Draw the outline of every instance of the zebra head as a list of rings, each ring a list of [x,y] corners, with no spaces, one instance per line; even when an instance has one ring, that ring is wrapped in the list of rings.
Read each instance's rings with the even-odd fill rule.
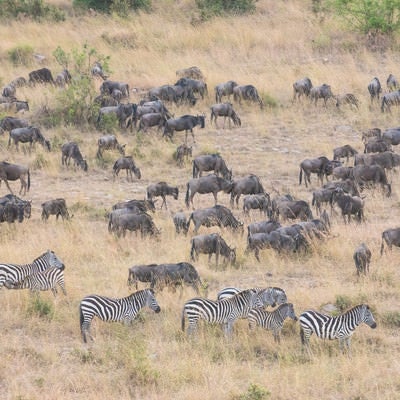
[[[272,295],[275,302],[278,305],[282,304],[287,303],[287,296],[284,290],[280,288],[276,287],[274,287],[272,291]]]
[[[362,321],[373,329],[377,328],[377,324],[374,318],[369,306],[365,304],[362,304],[361,307],[361,313]]]
[[[147,306],[152,310],[157,313],[159,313],[161,309],[155,297],[155,294],[153,290],[151,289],[145,289],[144,292],[146,300],[146,306]]]
[[[281,304],[282,309],[284,306],[286,309],[286,317],[293,319],[295,322],[298,319],[295,313],[293,304],[291,303]]]
[[[50,267],[61,268],[59,269],[64,269],[65,265],[64,264],[57,256],[52,250],[48,250],[46,254],[48,255],[48,262],[50,266]]]

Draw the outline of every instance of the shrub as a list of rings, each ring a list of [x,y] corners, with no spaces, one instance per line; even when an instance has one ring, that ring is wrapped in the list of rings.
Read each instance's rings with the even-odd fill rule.
[[[200,15],[202,20],[206,20],[216,16],[227,14],[231,14],[233,15],[250,13],[255,11],[255,4],[257,0],[196,0],[196,5],[200,11]]]
[[[246,392],[242,394],[233,396],[231,400],[264,400],[270,398],[271,393],[262,387],[261,387],[256,384],[250,384]]]
[[[382,322],[385,326],[393,328],[399,328],[400,326],[400,312],[396,311],[390,311],[392,312],[387,312],[382,314],[381,317]]]
[[[53,318],[54,314],[54,307],[53,303],[45,300],[43,300],[37,295],[36,295],[32,297],[32,300],[28,307],[27,312],[28,315],[36,315],[41,318],[45,318],[50,320]]]
[[[122,17],[126,17],[129,13],[129,11],[133,11],[142,10],[149,11],[151,7],[151,0],[73,0],[73,6],[77,8],[86,9],[92,9],[100,12],[109,13],[113,12],[117,14]]]
[[[21,65],[25,66],[29,66],[32,62],[33,56],[34,51],[32,47],[28,45],[22,45],[13,48],[8,51],[8,57],[11,63],[15,66]]]
[[[37,21],[48,20],[59,22],[65,20],[65,15],[63,11],[59,8],[53,5],[47,4],[42,0],[0,0],[0,17],[4,20],[8,19],[17,18],[22,15],[23,16],[27,16]]]

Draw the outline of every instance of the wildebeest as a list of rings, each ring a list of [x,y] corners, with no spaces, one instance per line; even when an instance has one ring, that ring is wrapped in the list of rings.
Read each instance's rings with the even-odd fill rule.
[[[339,188],[334,191],[332,198],[332,204],[336,203],[341,210],[342,215],[345,223],[351,223],[351,216],[354,215],[359,223],[360,222],[364,221],[364,200],[357,196],[352,196],[345,193],[342,189]],[[346,216],[348,217],[346,222]]]
[[[190,179],[187,184],[187,188],[185,200],[185,203],[188,209],[191,203],[194,209],[193,198],[196,193],[205,194],[212,193],[214,197],[215,203],[217,205],[217,194],[219,191],[223,191],[226,193],[230,193],[232,186],[232,182],[214,174],[211,174],[206,176],[197,178]]]
[[[184,233],[184,235],[186,235],[188,231],[188,223],[187,218],[184,212],[178,212],[173,215],[173,220],[175,228],[175,230],[177,234]]]
[[[14,88],[23,87],[27,85],[27,81],[25,77],[20,76],[12,80],[9,84],[10,85],[16,87]]]
[[[322,185],[323,183],[323,178],[326,174],[327,170],[329,167],[330,160],[326,156],[322,156],[312,159],[307,159],[303,160],[300,164],[299,180],[299,184],[303,183],[302,182],[302,176],[304,171],[304,182],[306,187],[308,187],[308,183],[311,184],[310,177],[312,173],[316,173]]]
[[[32,201],[30,201],[24,200],[15,195],[11,194],[8,194],[0,198],[0,206],[4,206],[9,203],[16,205],[23,208],[23,212],[24,218],[28,218],[28,220],[31,216]]]
[[[370,250],[366,244],[362,242],[355,250],[353,257],[358,275],[365,274],[369,273],[369,267],[372,255]]]
[[[386,111],[391,112],[391,106],[396,106],[400,105],[400,90],[397,90],[387,93],[382,96],[381,105],[381,111],[384,112]]]
[[[122,156],[125,156],[125,148],[126,144],[122,145],[120,145],[115,135],[107,135],[100,137],[98,140],[98,148],[97,155],[96,153],[97,158],[102,158],[102,153],[104,150],[113,149],[117,149]]]
[[[321,188],[314,191],[313,192],[312,200],[312,204],[316,209],[316,213],[319,214],[321,213],[321,208],[322,204],[326,203],[327,204],[331,204],[332,196],[333,196],[334,188]]]
[[[122,92],[123,97],[129,97],[130,93],[129,92],[129,86],[127,83],[115,81],[107,80],[106,80],[101,84],[100,89],[100,93],[105,94],[112,95],[114,89],[115,90],[116,89]]]
[[[364,131],[363,130],[362,136],[362,140],[364,144],[371,138],[380,139],[381,137],[382,132],[380,128],[371,128]]]
[[[64,221],[64,219],[68,220],[71,218],[70,214],[69,214],[65,199],[63,198],[58,198],[56,199],[49,200],[41,204],[42,208],[42,212],[41,216],[42,220],[48,220],[48,219],[50,215],[55,215],[57,221],[60,215]]]
[[[164,114],[157,112],[155,113],[148,113],[143,115],[140,119],[139,125],[138,132],[142,130],[147,133],[148,128],[156,126],[158,131],[162,129],[161,128],[165,127],[165,125],[168,119]]]
[[[137,291],[138,289],[138,283],[139,281],[145,283],[151,283],[153,278],[153,271],[157,264],[149,264],[147,265],[135,265],[129,268],[128,279],[127,283],[130,288],[134,284]]]
[[[118,100],[117,100],[113,97],[109,95],[104,95],[102,94],[98,96],[92,101],[96,104],[99,105],[100,108],[118,106],[119,102]]]
[[[259,177],[253,174],[251,174],[244,177],[234,180],[232,184],[232,188],[230,192],[231,193],[230,202],[232,208],[236,198],[236,205],[239,209],[239,199],[242,194],[264,194],[266,193],[262,185]]]
[[[336,188],[340,188],[346,193],[350,194],[354,196],[359,196],[360,194],[357,186],[353,178],[347,178],[347,179],[339,181],[332,181],[327,183],[323,185],[322,189],[330,189],[335,190]]]
[[[243,231],[243,223],[236,219],[232,213],[229,209],[221,205],[215,205],[214,207],[196,210],[192,212],[188,220],[188,229],[191,221],[193,221],[194,227],[194,234],[197,234],[199,228],[203,225],[207,227],[215,226],[222,227],[229,227],[235,230],[239,229],[239,230]]]
[[[28,120],[27,122],[27,120],[9,116],[7,116],[0,121],[0,134],[2,134],[6,131],[10,132],[12,130],[16,128],[28,127],[30,125]]]
[[[63,144],[61,149],[62,155],[62,165],[70,166],[71,157],[74,161],[74,166],[78,166],[81,168],[86,172],[88,170],[88,166],[87,162],[83,157],[80,151],[78,144],[75,142],[70,142]]]
[[[243,200],[243,211],[245,214],[249,214],[250,209],[259,209],[260,213],[264,213],[266,215],[271,216],[271,202],[270,197],[268,193],[264,193],[262,194],[258,194],[246,195]]]
[[[175,158],[179,167],[182,167],[185,159],[188,161],[188,157],[192,157],[192,146],[190,146],[190,147],[183,143],[177,147],[175,154]]]
[[[155,211],[155,203],[153,200],[145,199],[141,200],[135,199],[131,199],[133,200],[129,200],[122,202],[117,203],[112,206],[112,210],[114,210],[124,208],[128,208],[134,209],[140,212],[145,212],[149,211],[154,213]]]
[[[346,145],[338,147],[333,150],[333,160],[339,160],[342,158],[346,158],[346,161],[349,162],[349,157],[353,156],[359,153],[350,145],[346,144]]]
[[[256,233],[269,233],[281,227],[281,225],[278,221],[272,220],[265,220],[267,221],[262,221],[256,222],[249,224],[247,228],[248,234],[248,235]]]
[[[353,178],[360,188],[361,191],[368,183],[379,184],[388,197],[391,195],[391,185],[388,181],[385,171],[380,165],[374,165],[358,165],[353,168],[352,171]]]
[[[5,161],[1,161],[0,164],[0,182],[4,181],[9,191],[13,193],[10,187],[8,182],[9,180],[13,181],[19,179],[21,183],[21,187],[19,193],[20,195],[23,191],[24,196],[28,190],[29,192],[30,187],[30,172],[28,167],[16,164],[12,164]]]
[[[122,235],[124,238],[127,230],[132,231],[140,231],[142,239],[148,235],[153,236],[159,235],[160,231],[156,227],[151,216],[145,213],[130,213],[123,213],[117,216],[113,219],[112,224],[110,231],[116,233],[119,238]]]
[[[24,113],[25,111],[29,111],[29,105],[27,101],[16,100],[8,102],[0,103],[0,112],[13,113],[15,114],[20,113]]]
[[[29,73],[29,83],[33,85],[37,83],[50,83],[54,84],[54,80],[51,71],[47,68],[42,68],[37,70],[36,70]]]
[[[286,199],[288,200],[282,201],[282,200],[276,203],[276,210],[274,210],[274,214],[278,216],[282,216],[282,220],[295,219],[299,219],[303,221],[309,220],[313,219],[312,212],[309,205],[307,201],[301,200],[292,200]]]
[[[7,98],[15,98],[16,94],[16,88],[13,84],[9,84],[5,86],[4,86],[2,90],[2,96],[3,96]]]
[[[229,247],[224,239],[217,233],[213,233],[205,235],[199,235],[192,237],[191,241],[191,245],[190,256],[192,261],[198,260],[199,253],[208,254],[208,262],[210,263],[211,258],[212,254],[215,254],[216,260],[216,266],[218,266],[219,258],[220,255],[224,257],[226,263],[228,261],[232,264],[234,264],[236,260],[236,250]]]
[[[398,90],[400,87],[400,86],[396,78],[393,74],[389,74],[389,75],[386,81],[387,87],[387,88],[390,92],[396,90]]]
[[[125,169],[126,171],[127,179],[129,182],[129,177],[132,182],[133,182],[133,178],[132,173],[133,172],[138,179],[141,179],[141,171],[136,165],[132,157],[133,156],[125,156],[116,160],[113,166],[113,176],[114,180],[115,178],[119,173],[121,169]]]
[[[221,116],[224,117],[224,121],[223,128],[225,128],[226,117],[227,118],[228,116],[229,127],[231,127],[231,120],[232,120],[235,126],[241,126],[241,121],[238,115],[233,108],[232,104],[227,102],[225,103],[221,103],[212,105],[211,108],[211,113],[210,122],[212,125],[213,119],[216,127],[217,127],[217,117]]]
[[[104,81],[109,77],[104,73],[103,68],[100,62],[96,61],[91,69],[91,72],[92,76],[97,77],[97,76],[101,77]]]
[[[37,141],[45,148],[50,152],[51,148],[50,141],[45,139],[39,128],[32,126],[28,126],[30,127],[16,128],[10,131],[9,136],[8,147],[10,147],[12,139],[18,151],[18,146],[19,142],[24,143],[30,143],[30,150]]]
[[[228,100],[233,93],[233,89],[239,85],[234,81],[231,80],[224,83],[221,83],[215,86],[215,94],[216,102],[220,104],[223,96],[228,96]]]
[[[321,86],[312,87],[310,90],[310,96],[309,96],[311,101],[315,101],[314,102],[316,106],[317,104],[318,99],[323,99],[325,108],[327,104],[328,99],[332,98],[333,96],[330,85],[328,85],[324,83],[325,84],[319,85]]]
[[[229,170],[224,160],[220,155],[216,154],[210,154],[208,155],[201,155],[196,157],[193,161],[193,178],[201,177],[203,171],[214,171],[214,174],[218,175],[221,174],[224,179],[230,180],[232,177],[232,170]]]
[[[195,79],[187,78],[182,77],[175,83],[175,87],[176,86],[188,87],[192,92],[193,93],[197,93],[201,96],[202,100],[208,92],[207,84],[204,81]]]
[[[263,108],[264,104],[261,98],[258,93],[257,89],[252,85],[238,85],[233,88],[233,90],[234,100],[239,102],[239,104],[241,104],[241,100],[253,101],[258,103],[261,109]]]
[[[352,177],[352,166],[340,166],[338,167],[333,168],[332,173],[333,178],[338,179],[344,180]]]
[[[176,76],[178,77],[185,78],[189,78],[201,80],[204,80],[204,76],[200,69],[196,66],[193,66],[188,68],[177,70],[176,72]]]
[[[336,107],[340,108],[340,106],[345,105],[354,106],[357,110],[359,107],[359,101],[354,94],[350,93],[345,93],[347,94],[337,95],[336,98]]]
[[[160,196],[162,199],[161,210],[164,204],[167,210],[166,196],[172,196],[176,201],[178,198],[179,192],[178,187],[174,187],[167,184],[167,183],[163,181],[155,184],[152,184],[147,187],[147,197],[150,201],[151,200],[155,197],[156,197]]]
[[[24,217],[24,208],[22,204],[18,204],[10,202],[5,203],[7,204],[1,205],[0,206],[0,223],[5,222],[9,223],[13,223],[17,220],[20,224],[23,221]]]
[[[400,155],[396,153],[389,151],[385,151],[387,152],[368,154],[362,154],[358,156],[355,160],[355,165],[371,165],[375,164],[379,165],[386,170],[390,170],[400,165]]]
[[[55,85],[61,88],[63,88],[71,83],[72,77],[70,73],[67,69],[64,69],[56,76],[55,81]]]
[[[195,142],[194,134],[193,132],[193,128],[198,125],[202,128],[206,127],[205,126],[205,117],[200,115],[195,116],[193,115],[185,115],[178,118],[172,118],[166,121],[164,128],[163,136],[168,137],[172,141],[174,131],[181,131],[185,130],[185,143],[187,143],[187,136],[189,130],[192,135],[193,141]]]
[[[310,91],[313,86],[311,80],[307,77],[305,77],[293,83],[293,89],[294,93],[292,102],[293,102],[297,99],[300,100],[300,97],[303,95],[307,97],[310,95]]]
[[[376,97],[377,100],[379,100],[380,96],[380,94],[382,91],[381,85],[379,79],[376,77],[374,77],[368,85],[368,90],[370,94],[371,101],[371,105]]]
[[[400,127],[397,127],[393,128],[389,128],[384,131],[382,135],[382,139],[386,141],[392,145],[396,145],[400,144]]]
[[[384,139],[372,139],[365,143],[364,149],[364,153],[374,153],[381,152],[390,151],[392,150],[391,143]]]
[[[400,247],[400,228],[391,228],[393,229],[388,229],[382,232],[382,239],[380,253],[382,256],[384,249],[384,243],[386,243],[386,246],[390,249],[388,250],[392,250],[392,246]]]
[[[103,116],[106,115],[115,114],[119,124],[119,128],[127,128],[129,124],[131,119],[135,117],[137,105],[133,103],[122,104],[122,103],[116,106],[104,107],[100,108],[97,120],[96,122],[98,126],[102,120]]]

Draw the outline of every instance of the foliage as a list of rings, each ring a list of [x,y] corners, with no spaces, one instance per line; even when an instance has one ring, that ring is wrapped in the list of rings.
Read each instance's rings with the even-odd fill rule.
[[[345,295],[337,295],[336,298],[335,304],[337,308],[338,308],[340,312],[346,311],[348,309],[353,306],[353,302],[352,302],[351,298]]]
[[[45,20],[59,22],[65,20],[65,15],[63,11],[57,7],[46,3],[42,0],[0,0],[0,18],[5,20],[8,19],[17,18],[20,16],[27,16],[37,21],[41,22]]]
[[[22,65],[25,66],[29,66],[32,61],[33,57],[34,50],[33,49],[30,45],[20,45],[8,50],[8,57],[14,66]]]
[[[196,0],[195,2],[200,12],[201,18],[202,20],[206,20],[211,18],[215,16],[221,16],[226,14],[230,14],[234,15],[243,14],[254,12],[256,7],[255,4],[257,0]]]
[[[242,394],[235,396],[232,397],[232,400],[264,400],[269,398],[271,394],[271,393],[262,387],[261,387],[256,384],[250,384],[246,392]]]
[[[142,10],[149,11],[151,7],[151,0],[73,0],[74,7],[85,9],[92,9],[100,12],[109,13],[115,13],[122,17],[126,17],[130,11],[135,11]]]
[[[46,318],[50,320],[53,318],[54,312],[54,306],[52,302],[41,299],[39,295],[33,295],[32,300],[27,309],[27,314],[30,315],[35,315],[41,318]]]

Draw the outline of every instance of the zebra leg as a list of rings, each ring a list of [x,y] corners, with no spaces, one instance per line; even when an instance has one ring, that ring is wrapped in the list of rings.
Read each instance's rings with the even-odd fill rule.
[[[274,341],[279,344],[280,344],[280,329],[275,329],[277,330],[273,330]]]

